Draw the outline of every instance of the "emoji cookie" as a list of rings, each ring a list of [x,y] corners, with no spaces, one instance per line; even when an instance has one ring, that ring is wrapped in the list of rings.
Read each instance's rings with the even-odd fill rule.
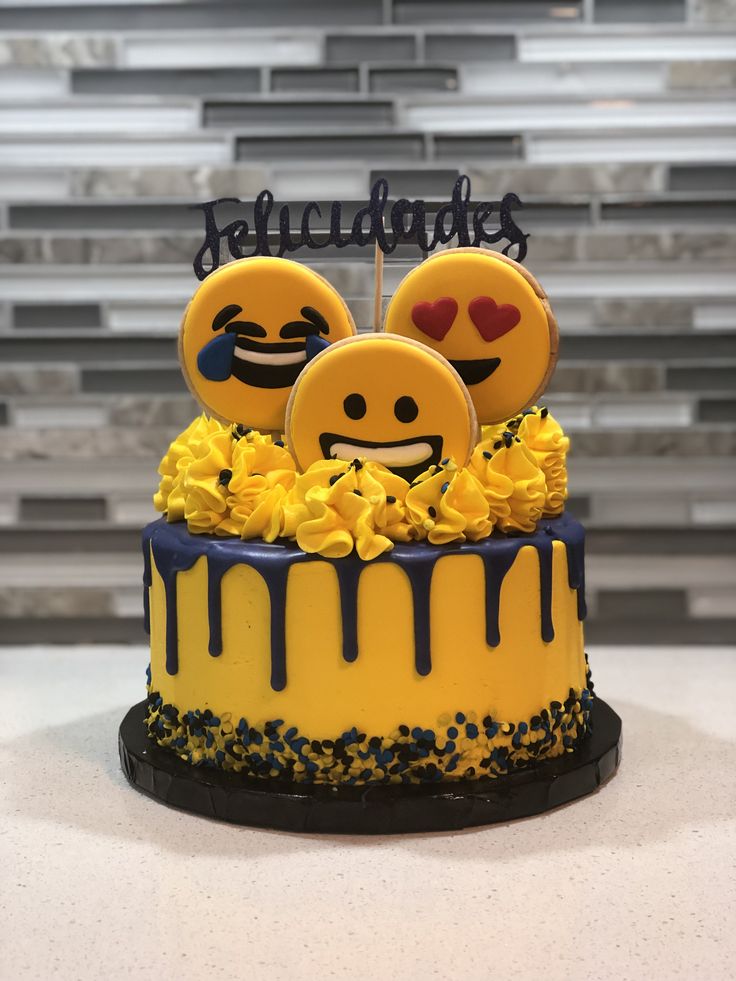
[[[557,359],[558,339],[557,325],[543,290],[531,274],[516,262],[500,254],[477,248],[459,248],[437,253],[412,270],[400,283],[387,309],[384,330],[425,343],[444,356],[456,370],[467,386],[480,422],[486,424],[505,421],[534,402],[547,385]]]
[[[386,333],[359,336],[338,342],[319,354],[300,376],[293,389],[287,409],[286,433],[290,448],[302,470],[319,459],[351,460],[360,456],[378,462],[409,481],[446,456],[453,456],[459,467],[466,465],[477,435],[477,418],[464,383],[446,360],[424,344]]]
[[[180,328],[179,347],[183,372],[190,389],[206,411],[224,421],[239,422],[260,430],[282,430],[286,405],[293,384],[308,359],[333,342],[355,334],[355,324],[342,297],[325,279],[304,265],[281,257],[252,257],[228,263],[209,275],[197,290],[187,308]]]

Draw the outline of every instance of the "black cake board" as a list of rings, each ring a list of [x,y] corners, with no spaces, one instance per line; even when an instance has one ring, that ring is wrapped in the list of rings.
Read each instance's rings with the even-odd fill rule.
[[[174,808],[236,824],[303,833],[349,834],[383,834],[449,831],[513,820],[539,814],[593,793],[616,772],[621,756],[621,719],[602,699],[594,698],[591,714],[591,732],[573,752],[497,778],[414,785],[335,786],[299,784],[285,780],[253,778],[209,767],[194,767],[151,740],[145,729],[147,706],[145,700],[130,709],[119,728],[119,749],[122,768],[129,782],[143,793]]]

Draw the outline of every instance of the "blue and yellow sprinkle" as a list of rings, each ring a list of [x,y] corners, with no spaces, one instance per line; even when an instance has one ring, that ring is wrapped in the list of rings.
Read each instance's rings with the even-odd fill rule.
[[[572,752],[587,735],[592,704],[592,684],[588,678],[587,687],[577,691],[571,688],[564,701],[553,701],[529,719],[512,722],[498,719],[489,714],[481,718],[472,712],[444,713],[434,730],[403,724],[387,735],[371,735],[355,727],[331,739],[312,739],[280,718],[252,725],[245,717],[236,720],[226,713],[217,715],[210,709],[181,711],[173,705],[164,703],[158,692],[149,691],[147,729],[149,736],[163,747],[168,747],[191,765],[215,767],[252,777],[285,779],[298,782],[342,785],[430,783],[445,779],[494,778],[531,765],[537,761]]]

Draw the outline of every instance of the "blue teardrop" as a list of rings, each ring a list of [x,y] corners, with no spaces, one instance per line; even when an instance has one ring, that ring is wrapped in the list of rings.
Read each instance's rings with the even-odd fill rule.
[[[306,359],[308,363],[322,351],[328,347],[330,342],[316,335],[311,335],[306,338]]]
[[[233,352],[236,339],[235,334],[224,334],[215,338],[202,348],[197,357],[197,365],[200,372],[205,378],[211,381],[225,381],[231,374]]]

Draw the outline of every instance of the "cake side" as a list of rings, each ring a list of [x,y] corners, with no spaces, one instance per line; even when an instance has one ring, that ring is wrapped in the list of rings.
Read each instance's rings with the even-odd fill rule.
[[[589,705],[581,620],[583,613],[583,528],[568,515],[546,520],[535,533],[439,547],[418,542],[399,546],[377,561],[367,563],[354,555],[329,562],[290,543],[243,542],[191,535],[182,524],[153,523],[145,532],[150,557],[151,697],[150,734],[192,763],[203,762],[258,775],[341,782],[420,780],[507,772],[506,768],[569,750],[584,733]]]

